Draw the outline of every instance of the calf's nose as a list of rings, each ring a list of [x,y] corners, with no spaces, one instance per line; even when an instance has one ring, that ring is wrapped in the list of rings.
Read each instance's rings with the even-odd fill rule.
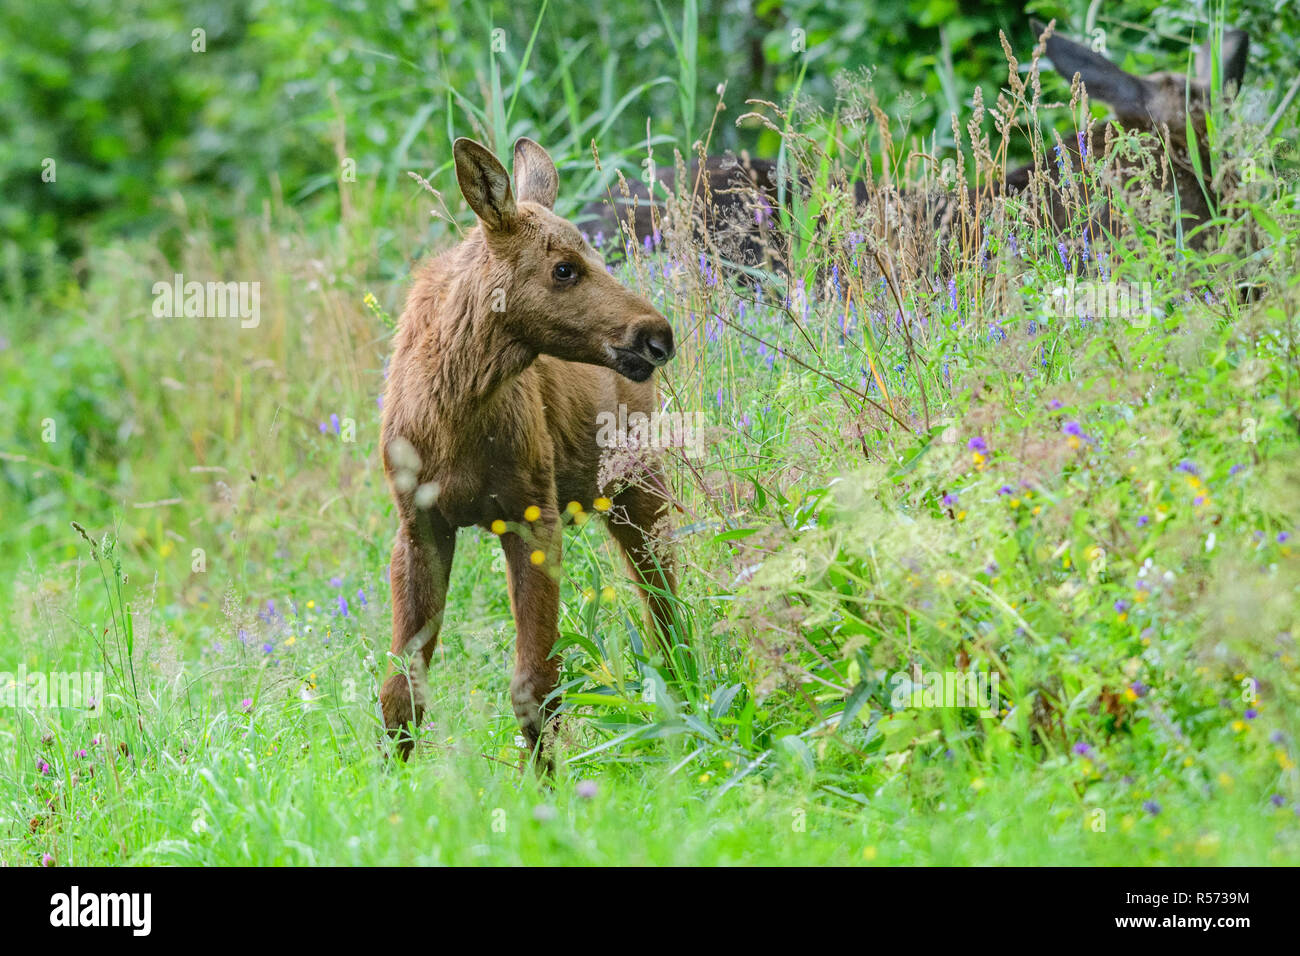
[[[657,367],[665,364],[675,355],[675,350],[672,330],[667,324],[643,326],[638,335],[637,350],[646,360]]]

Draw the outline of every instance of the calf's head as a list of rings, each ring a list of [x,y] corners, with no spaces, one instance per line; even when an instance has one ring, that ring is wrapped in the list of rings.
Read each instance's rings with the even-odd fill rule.
[[[675,354],[671,325],[649,302],[619,284],[573,224],[552,212],[558,189],[558,173],[552,160],[540,145],[523,137],[514,146],[515,191],[503,165],[486,147],[470,139],[459,138],[453,148],[457,178],[464,197],[478,217],[490,259],[490,281],[498,285],[499,320],[508,336],[531,351],[570,361],[606,366],[634,381],[643,382]]]

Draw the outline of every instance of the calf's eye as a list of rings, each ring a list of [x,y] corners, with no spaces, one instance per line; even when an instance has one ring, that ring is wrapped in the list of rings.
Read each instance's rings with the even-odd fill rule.
[[[577,274],[576,269],[572,263],[566,262],[560,262],[555,265],[553,269],[553,277],[556,281],[563,282],[568,282],[573,280]]]

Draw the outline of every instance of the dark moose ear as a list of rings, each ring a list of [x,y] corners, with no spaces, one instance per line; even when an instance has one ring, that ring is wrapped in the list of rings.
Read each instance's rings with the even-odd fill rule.
[[[457,178],[462,194],[486,229],[494,231],[507,231],[513,226],[517,211],[508,173],[498,159],[484,145],[462,136],[452,145]]]
[[[558,174],[554,162],[544,148],[530,138],[520,137],[514,145],[514,175],[519,200],[535,202],[549,209],[553,209],[558,193]]]
[[[1222,88],[1226,90],[1230,87],[1240,90],[1243,81],[1249,53],[1249,36],[1245,31],[1236,29],[1225,29],[1219,41],[1219,58]],[[1212,79],[1213,49],[1215,39],[1212,33],[1197,49],[1195,60],[1197,81],[1207,89],[1211,87]]]
[[[1082,79],[1089,97],[1108,103],[1121,115],[1135,116],[1144,114],[1149,87],[1143,79],[1128,73],[1088,47],[1068,39],[1054,32],[1046,43],[1046,54],[1058,74],[1070,82],[1077,73]],[[1039,21],[1033,19],[1032,24],[1036,34],[1040,35],[1047,28]]]

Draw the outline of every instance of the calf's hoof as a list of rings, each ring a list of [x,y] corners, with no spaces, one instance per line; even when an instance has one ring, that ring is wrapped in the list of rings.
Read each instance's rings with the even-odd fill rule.
[[[414,746],[412,731],[421,719],[423,712],[423,704],[415,698],[407,674],[392,674],[384,684],[380,693],[380,699],[385,728],[394,741],[397,756],[405,762]]]

